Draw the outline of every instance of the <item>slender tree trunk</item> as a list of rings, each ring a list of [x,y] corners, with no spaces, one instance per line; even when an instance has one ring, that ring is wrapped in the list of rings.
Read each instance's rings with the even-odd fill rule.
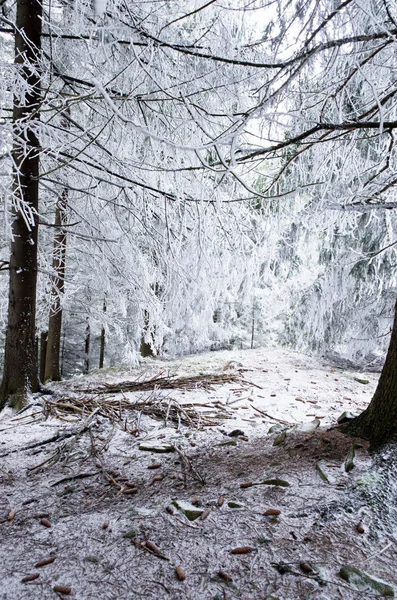
[[[84,369],[84,373],[88,374],[90,365],[90,345],[91,335],[89,319],[87,316],[86,326],[85,341],[85,350]]]
[[[64,292],[65,262],[66,256],[66,232],[64,228],[67,222],[67,202],[68,196],[67,190],[64,190],[57,204],[55,222],[55,226],[57,230],[54,240],[53,271],[52,280],[50,313],[44,379],[45,381],[50,380],[57,381],[61,380],[60,363],[61,332],[62,330],[62,299]]]
[[[371,448],[376,448],[393,439],[397,439],[397,302],[396,304],[394,321],[389,348],[377,388],[371,402],[365,411],[352,421],[341,426],[341,431],[348,434],[370,440]]]
[[[25,96],[21,98],[15,96],[13,111],[14,135],[13,147],[15,208],[13,213],[10,267],[8,316],[3,377],[0,389],[0,409],[9,401],[10,405],[15,408],[22,407],[30,390],[35,393],[39,388],[36,346],[35,342],[37,267],[38,209],[39,185],[39,141],[36,134],[38,124],[41,95],[39,65],[41,41],[42,5],[39,0],[16,0],[15,64],[21,79],[26,84],[27,90]]]
[[[253,304],[252,313],[251,332],[251,349],[255,348],[254,347],[255,328],[255,307]]]
[[[65,350],[65,331],[63,331],[62,340],[61,362],[61,367],[60,365],[61,371],[61,378],[63,377],[64,371]]]
[[[40,365],[39,363],[40,371],[40,380],[42,383],[44,382],[45,370],[46,355],[47,349],[47,341],[48,333],[46,330],[45,332],[41,332],[40,339]]]
[[[101,331],[100,347],[99,368],[102,369],[104,365],[105,342],[105,328],[103,325]],[[107,308],[106,299],[105,297],[103,304],[103,312],[106,313]]]

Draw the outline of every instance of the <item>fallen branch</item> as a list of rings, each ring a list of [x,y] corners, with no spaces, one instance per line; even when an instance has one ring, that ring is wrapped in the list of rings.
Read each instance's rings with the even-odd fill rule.
[[[68,481],[72,481],[78,479],[88,478],[89,477],[96,476],[100,473],[97,472],[93,472],[95,473],[82,473],[72,476],[66,477],[51,484],[50,483],[50,487],[54,487]]]
[[[55,435],[40,442],[33,443],[23,447],[14,449],[0,455],[0,457],[4,457],[16,452],[25,451],[36,448],[55,442],[61,441],[79,434],[83,433],[88,430],[90,425],[88,424],[82,428],[73,431],[69,431],[61,433],[58,431]]]
[[[259,413],[264,416],[270,419],[271,420],[278,422],[284,425],[289,425],[291,426],[295,424],[287,421],[274,417],[263,411],[251,404],[252,408]]]

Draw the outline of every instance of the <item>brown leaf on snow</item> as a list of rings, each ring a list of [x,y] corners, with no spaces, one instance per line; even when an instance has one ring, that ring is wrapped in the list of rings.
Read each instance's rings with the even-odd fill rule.
[[[306,562],[305,561],[301,561],[300,563],[300,567],[304,572],[309,573],[313,572],[313,568]]]
[[[186,576],[184,571],[181,566],[177,566],[175,569],[176,574],[178,578],[180,581],[184,581],[186,578]]]
[[[25,583],[36,580],[37,579],[41,576],[40,575],[39,573],[34,573],[29,575],[28,575],[22,578],[21,581],[23,583]]]
[[[222,496],[220,496],[218,500],[218,506],[221,507],[224,503],[224,497]]]
[[[241,547],[237,547],[233,549],[232,549],[230,553],[234,555],[247,554],[252,552],[256,550],[255,549],[251,547],[245,546]]]
[[[264,515],[267,516],[276,516],[280,515],[281,511],[277,509],[269,509],[265,511]]]
[[[106,519],[102,525],[102,529],[105,530],[109,527],[109,521],[107,520]]]
[[[153,554],[159,558],[166,560],[171,560],[166,556],[164,555],[156,545],[153,541],[148,540],[144,542],[135,542],[135,545],[139,546],[143,548]]]
[[[41,524],[46,527],[49,528],[51,528],[52,527],[51,522],[47,519],[46,518],[42,518],[40,521],[40,525]]]
[[[122,491],[123,494],[125,495],[129,495],[134,494],[138,492],[138,489],[136,488],[124,488]]]
[[[209,515],[210,514],[210,510],[207,507],[207,510],[206,508],[202,514],[201,514],[200,518],[201,520],[205,520]]]
[[[67,586],[59,585],[55,585],[53,588],[54,591],[60,593],[67,595],[69,595],[71,592],[71,587]]]
[[[149,540],[148,540],[144,542],[144,545],[148,548],[154,552],[159,553],[160,553],[160,551],[158,547],[152,542]]]
[[[253,486],[253,482],[248,482],[240,484],[240,488],[245,489]]]
[[[55,556],[51,556],[41,560],[35,564],[35,568],[39,568],[43,566],[45,566],[54,562],[56,557]]]
[[[163,480],[164,478],[164,476],[162,475],[158,475],[154,477],[153,477],[149,485],[151,485],[155,483],[155,482],[159,482]]]
[[[231,576],[225,572],[221,570],[219,571],[218,572],[218,576],[222,579],[229,582],[232,582],[233,580]]]
[[[8,513],[7,520],[7,521],[11,521],[15,518],[16,514],[16,510],[14,509],[13,509]]]

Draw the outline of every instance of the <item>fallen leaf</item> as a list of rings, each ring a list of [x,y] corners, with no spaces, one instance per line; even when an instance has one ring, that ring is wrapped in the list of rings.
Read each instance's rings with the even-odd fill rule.
[[[264,515],[267,516],[277,516],[281,514],[281,511],[277,509],[269,509],[265,511]]]
[[[207,510],[206,508],[202,514],[201,514],[200,518],[201,520],[205,520],[208,516],[210,513],[210,511],[207,507]]]
[[[138,489],[136,488],[126,488],[128,489],[123,489],[122,492],[125,495],[130,495],[134,494],[138,492]]]
[[[154,552],[157,554],[161,554],[161,552],[159,549],[154,543],[149,540],[148,540],[143,543],[145,547]]]
[[[226,581],[231,582],[233,581],[232,577],[228,574],[223,571],[219,571],[218,574],[218,576]]]
[[[15,518],[16,514],[16,510],[14,509],[12,509],[9,513],[7,517],[7,521],[11,521]]]
[[[53,587],[53,591],[67,595],[69,595],[71,592],[71,587],[67,586],[60,585],[56,585]]]
[[[178,578],[180,581],[184,581],[186,578],[186,576],[184,571],[181,566],[177,566],[175,569],[176,574]]]
[[[35,568],[39,568],[43,566],[45,566],[54,562],[56,557],[55,556],[51,556],[41,560],[35,564]]]
[[[51,528],[52,527],[51,522],[47,519],[46,518],[42,518],[40,521],[40,525],[41,524],[46,527],[49,528]]]
[[[164,476],[162,475],[158,475],[154,477],[153,477],[151,481],[151,485],[152,484],[156,482],[162,481],[164,478]]]
[[[35,573],[28,575],[22,578],[21,582],[24,583],[36,580],[37,579],[41,576],[40,575],[39,573]]]
[[[237,547],[233,549],[232,549],[230,553],[234,555],[247,554],[253,552],[255,549],[251,547],[245,546],[241,547]]]
[[[301,561],[299,565],[300,565],[300,567],[304,572],[309,573],[313,572],[313,568],[306,562],[305,561]]]

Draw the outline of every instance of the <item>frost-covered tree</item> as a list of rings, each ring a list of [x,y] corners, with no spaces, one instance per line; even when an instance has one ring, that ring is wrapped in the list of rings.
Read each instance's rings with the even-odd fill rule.
[[[76,262],[85,242],[93,257],[106,250],[106,260],[118,266],[118,276],[105,278],[101,290],[94,269],[85,269],[86,278],[75,282],[92,317],[95,312],[103,318],[103,298],[124,275],[119,258],[127,232],[130,240],[129,284],[120,298],[127,320],[134,314],[148,345],[167,345],[176,327],[183,350],[191,350],[193,313],[185,308],[194,304],[209,316],[226,297],[233,303],[236,288],[247,288],[248,277],[226,279],[216,292],[214,306],[201,301],[204,281],[210,281],[205,265],[215,261],[219,282],[223,273],[218,264],[232,264],[230,256],[218,242],[238,236],[230,245],[237,257],[246,255],[250,240],[256,238],[248,224],[254,211],[239,202],[272,202],[298,208],[301,213],[317,210],[325,222],[330,210],[348,213],[396,209],[396,147],[396,7],[387,0],[302,1],[278,0],[224,3],[209,2],[135,3],[119,0],[65,3],[60,0],[43,6],[43,31],[40,39],[28,46],[35,52],[18,54],[14,66],[5,61],[9,74],[5,95],[11,90],[16,104],[29,114],[17,116],[3,136],[6,148],[10,138],[22,150],[23,161],[29,157],[29,135],[34,135],[36,164],[40,153],[40,206],[31,207],[19,180],[20,166],[8,152],[8,167],[14,166],[13,214],[35,224],[54,213],[54,201],[67,189],[70,211],[79,224],[69,231]],[[27,373],[15,390],[8,385],[9,359],[6,352],[2,397],[37,387],[37,381]],[[13,33],[16,24],[13,4],[5,2],[4,28]],[[393,428],[393,418],[384,419],[375,439],[387,439]],[[33,347],[34,311],[28,312],[31,365],[35,362]],[[13,272],[35,279],[36,265],[19,265]],[[172,306],[181,321],[166,318],[165,305]],[[276,265],[257,262],[276,277]],[[38,2],[28,1],[29,10],[42,10]],[[87,227],[87,214],[95,215],[94,226]],[[191,251],[196,252],[203,262],[191,262]],[[212,235],[217,241],[212,252],[207,248]],[[81,270],[90,262],[80,254]],[[31,41],[24,27],[20,39]],[[300,237],[290,226],[290,239]],[[357,218],[357,239],[362,228]],[[397,400],[389,403],[395,413]],[[67,114],[68,128],[61,124]],[[30,100],[34,91],[40,100]]]
[[[395,84],[397,16],[395,3],[350,0],[340,3],[310,3],[304,15],[301,3],[289,4],[289,10],[295,11],[296,38],[291,28],[289,36],[278,35],[278,49],[284,59],[279,61],[276,74],[257,109],[268,118],[262,135],[268,143],[248,154],[243,150],[238,160],[258,161],[262,158],[272,161],[273,169],[261,192],[276,199],[300,195],[306,203],[306,212],[323,221],[322,231],[328,237],[328,259],[352,258],[348,278],[339,267],[325,268],[324,277],[313,284],[312,295],[320,310],[310,312],[324,315],[328,307],[337,311],[339,305],[320,291],[325,281],[332,293],[340,295],[339,310],[347,318],[349,296],[344,297],[343,287],[350,286],[350,317],[353,322],[355,306],[367,302],[369,309],[373,300],[368,292],[386,287],[389,303],[395,289],[394,256],[396,220],[393,213],[377,215],[381,211],[394,211],[396,207],[396,163],[395,132],[397,128],[397,89]],[[397,405],[396,333],[392,333],[388,354],[375,396],[368,409],[345,430],[370,439],[375,446],[396,435]],[[318,340],[321,329],[325,336],[335,334],[324,329],[323,318],[312,325]],[[339,217],[339,225],[328,216],[336,211],[347,215]],[[340,315],[330,320],[331,327],[341,323]],[[317,245],[326,253],[327,243]],[[369,231],[371,219],[377,224]],[[350,240],[347,231],[350,225],[352,229]]]
[[[93,289],[99,307],[110,288],[116,298],[117,271],[124,272],[121,259],[134,257],[135,265],[128,261],[130,306],[135,304],[135,320],[139,321],[152,346],[169,342],[173,325],[163,312],[171,289],[188,265],[187,255],[193,251],[210,268],[211,261],[228,264],[219,241],[230,228],[220,213],[226,200],[235,199],[235,176],[239,180],[245,169],[235,167],[237,149],[246,144],[245,116],[255,104],[251,87],[259,83],[254,57],[261,53],[249,44],[257,37],[255,19],[244,10],[244,4],[215,6],[211,2],[199,7],[187,2],[163,5],[116,0],[94,4],[82,0],[43,2],[35,0],[13,2],[2,2],[3,89],[2,100],[5,114],[14,105],[13,121],[6,119],[3,127],[5,214],[10,225],[13,258],[10,265],[10,294],[1,404],[9,398],[15,406],[21,403],[27,392],[38,390],[36,344],[36,294],[38,270],[56,277],[51,256],[52,236],[42,233],[39,238],[47,244],[39,251],[40,265],[37,261],[37,229],[53,225],[57,199],[67,192],[70,215],[67,232],[72,243],[66,259],[66,269],[78,267],[77,253],[95,246],[94,257],[104,251],[109,264],[118,257],[118,270],[105,280],[95,267],[84,283],[75,281],[75,289],[86,288],[84,304],[92,318]],[[186,278],[192,281],[178,297],[193,305],[197,281],[202,281],[204,270],[197,262]],[[218,221],[215,239],[218,245],[209,251],[203,246]],[[127,235],[133,244],[120,256],[120,237]],[[27,258],[21,254],[24,239],[16,229],[19,222],[25,229]],[[60,302],[50,302],[57,312],[65,303],[64,293],[59,286]],[[16,39],[14,65],[10,59],[9,45]],[[81,279],[88,260],[80,255]],[[226,51],[228,58],[217,57],[217,53]],[[230,218],[236,219],[237,204]],[[89,223],[87,214],[96,215]],[[14,152],[8,147],[13,140]],[[184,341],[179,347],[191,346]]]

